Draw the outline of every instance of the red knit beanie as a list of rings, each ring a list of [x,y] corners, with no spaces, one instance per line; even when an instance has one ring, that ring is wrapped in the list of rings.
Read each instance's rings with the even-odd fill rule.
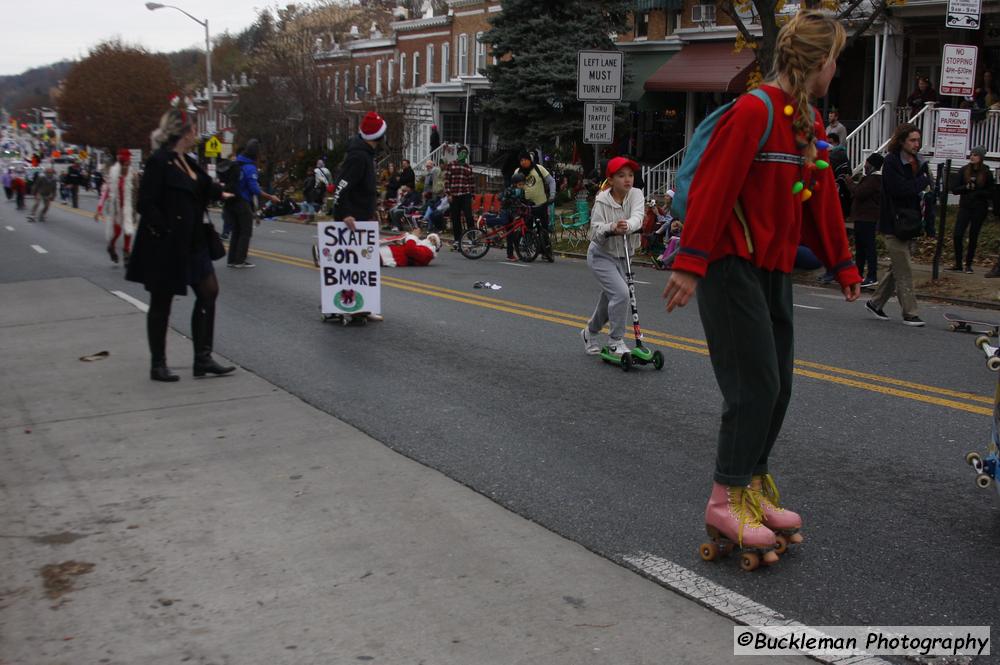
[[[375,112],[368,112],[361,121],[360,126],[360,134],[362,139],[372,141],[377,140],[385,134],[387,128],[387,124],[382,116]]]

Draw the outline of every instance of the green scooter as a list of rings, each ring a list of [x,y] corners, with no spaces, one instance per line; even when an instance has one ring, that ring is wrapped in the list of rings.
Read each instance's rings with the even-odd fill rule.
[[[619,355],[612,352],[606,344],[601,350],[600,357],[606,362],[618,365],[623,371],[628,372],[633,366],[652,364],[656,370],[662,370],[664,363],[663,354],[658,350],[651,350],[642,344],[642,335],[640,327],[634,283],[634,275],[631,266],[627,236],[623,236],[623,242],[625,251],[626,275],[635,341],[635,347],[631,349],[629,353]]]

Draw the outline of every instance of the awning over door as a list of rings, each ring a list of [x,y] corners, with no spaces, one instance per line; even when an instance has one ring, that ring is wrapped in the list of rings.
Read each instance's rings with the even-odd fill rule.
[[[694,92],[719,92],[740,93],[744,92],[749,74],[754,61],[754,55],[752,49],[744,49],[738,53],[733,53],[733,41],[693,43],[684,45],[681,51],[664,64],[646,80],[644,87],[646,91],[655,92],[675,91]]]

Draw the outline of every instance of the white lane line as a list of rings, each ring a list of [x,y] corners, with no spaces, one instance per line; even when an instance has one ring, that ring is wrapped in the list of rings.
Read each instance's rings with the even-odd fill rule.
[[[278,229],[273,229],[269,231],[272,233],[287,233],[287,231]]]
[[[111,293],[136,307],[138,309],[142,312],[148,312],[148,305],[126,293],[119,290],[112,290]]]
[[[528,266],[520,263],[510,262],[505,262],[501,264],[503,265],[507,265],[507,266],[523,268],[528,268]]]
[[[814,310],[821,310],[824,308],[819,307],[802,305],[800,304],[793,304],[793,307],[801,308],[805,309]]]
[[[40,254],[44,254],[48,253],[48,251],[39,245],[33,244],[31,246],[36,252]]]
[[[15,230],[14,227],[10,226],[8,226],[4,227],[9,231],[13,232]]]
[[[754,626],[804,626],[799,622],[788,618],[778,612],[751,599],[705,578],[692,571],[663,558],[647,553],[635,555],[623,555],[623,561],[647,576],[656,580],[665,586],[691,599],[740,624]],[[817,661],[830,664],[846,665],[847,660],[853,665],[890,665],[888,661],[876,657],[844,656],[809,656]]]

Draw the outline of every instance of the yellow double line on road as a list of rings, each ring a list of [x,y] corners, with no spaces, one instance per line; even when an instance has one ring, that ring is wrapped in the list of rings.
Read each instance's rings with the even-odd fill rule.
[[[993,398],[889,377],[832,366],[805,360],[796,360],[796,375],[887,395],[982,415],[992,415],[992,407],[979,405],[993,405]],[[587,317],[501,299],[487,297],[420,282],[393,277],[383,273],[382,282],[386,286],[413,293],[452,301],[566,326],[578,329],[588,321]],[[644,328],[644,341],[678,350],[708,355],[707,343],[703,340],[678,336]],[[311,260],[255,249],[249,254],[264,259],[312,270],[316,269]]]

